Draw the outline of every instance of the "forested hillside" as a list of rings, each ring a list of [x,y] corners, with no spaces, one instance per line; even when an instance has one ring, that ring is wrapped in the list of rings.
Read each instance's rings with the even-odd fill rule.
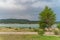
[[[31,21],[27,19],[0,19],[0,23],[15,23],[26,24],[35,24],[39,22],[37,21]]]

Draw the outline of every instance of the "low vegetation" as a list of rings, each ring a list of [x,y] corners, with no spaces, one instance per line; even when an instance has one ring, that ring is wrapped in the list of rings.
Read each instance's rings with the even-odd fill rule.
[[[50,36],[45,36],[33,35],[0,35],[0,40],[60,40],[60,37]]]
[[[60,29],[60,22],[57,26],[58,29]]]
[[[39,29],[38,32],[39,35],[43,35],[45,31],[43,29]]]
[[[8,27],[4,28],[0,28],[0,32],[37,32],[37,29],[33,29],[32,27],[32,29],[28,28],[17,28]]]

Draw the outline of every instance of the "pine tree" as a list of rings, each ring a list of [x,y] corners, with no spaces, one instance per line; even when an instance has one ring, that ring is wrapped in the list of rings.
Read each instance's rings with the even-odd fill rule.
[[[51,28],[51,26],[55,23],[56,19],[56,15],[53,11],[52,9],[47,6],[46,6],[44,10],[39,14],[39,19],[40,23],[39,21],[40,28],[44,29],[47,28]]]

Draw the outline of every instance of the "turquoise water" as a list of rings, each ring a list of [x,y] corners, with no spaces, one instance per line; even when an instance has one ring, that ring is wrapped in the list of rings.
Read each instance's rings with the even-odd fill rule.
[[[38,28],[40,26],[37,24],[0,24],[0,27],[17,27],[15,28],[23,27],[28,28],[26,27]]]

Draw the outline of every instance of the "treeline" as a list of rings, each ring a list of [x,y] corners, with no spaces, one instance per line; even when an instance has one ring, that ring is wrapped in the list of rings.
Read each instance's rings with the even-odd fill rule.
[[[4,24],[10,23],[14,23],[25,24],[37,24],[39,22],[37,21],[32,21],[25,19],[0,19],[0,23],[6,23]]]

